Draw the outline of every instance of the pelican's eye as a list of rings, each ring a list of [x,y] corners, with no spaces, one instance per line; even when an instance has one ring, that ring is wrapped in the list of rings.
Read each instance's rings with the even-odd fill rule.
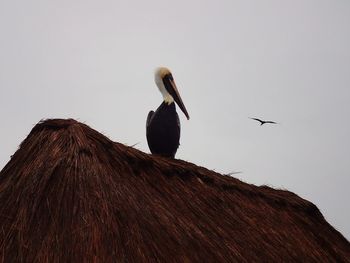
[[[169,80],[174,81],[173,77],[171,73],[168,74],[164,77],[167,77]]]

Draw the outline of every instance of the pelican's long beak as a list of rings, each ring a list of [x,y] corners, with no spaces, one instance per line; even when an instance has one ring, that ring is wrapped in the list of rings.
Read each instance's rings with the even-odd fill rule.
[[[169,94],[172,96],[175,101],[187,118],[189,121],[189,117],[190,118],[185,106],[178,91],[175,83],[173,78],[171,74],[169,74],[165,76],[163,80],[164,81],[164,85]]]

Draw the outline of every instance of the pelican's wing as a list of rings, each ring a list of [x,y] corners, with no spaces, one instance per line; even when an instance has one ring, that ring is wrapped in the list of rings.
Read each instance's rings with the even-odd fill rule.
[[[276,122],[272,121],[265,121],[265,123],[278,124]]]
[[[179,135],[180,138],[181,129],[180,120],[178,115],[176,112],[177,122],[177,127]]]
[[[151,110],[148,114],[146,122],[146,129],[148,127],[151,121],[153,114],[154,116],[154,111]]]

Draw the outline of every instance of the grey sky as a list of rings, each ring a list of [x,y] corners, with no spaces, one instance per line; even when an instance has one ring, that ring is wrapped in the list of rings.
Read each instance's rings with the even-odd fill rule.
[[[145,136],[145,121],[149,110],[158,108],[162,98],[154,83],[153,71],[156,66],[165,65],[171,69],[183,100],[191,118],[188,122],[180,112],[182,127],[181,145],[177,157],[222,173],[242,171],[234,176],[248,183],[263,184],[292,191],[316,204],[329,222],[349,239],[350,235],[350,194],[348,190],[350,171],[350,126],[349,122],[350,106],[350,1],[301,0],[233,1],[159,1],[47,1],[1,0],[0,5],[0,139],[0,169],[5,165],[20,143],[39,120],[45,118],[75,118],[86,123],[116,141],[130,145],[140,143],[135,147],[149,153]],[[280,125],[261,126],[247,117],[258,117],[279,121]]]

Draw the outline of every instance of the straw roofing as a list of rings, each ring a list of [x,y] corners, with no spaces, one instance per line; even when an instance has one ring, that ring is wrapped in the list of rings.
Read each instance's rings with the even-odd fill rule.
[[[9,162],[0,173],[0,262],[214,262],[309,261],[350,262],[350,244],[343,236],[327,223],[315,205],[290,192],[251,185],[181,160],[172,160],[146,154],[130,147],[112,141],[86,125],[73,120],[56,120],[43,121],[36,125]]]

